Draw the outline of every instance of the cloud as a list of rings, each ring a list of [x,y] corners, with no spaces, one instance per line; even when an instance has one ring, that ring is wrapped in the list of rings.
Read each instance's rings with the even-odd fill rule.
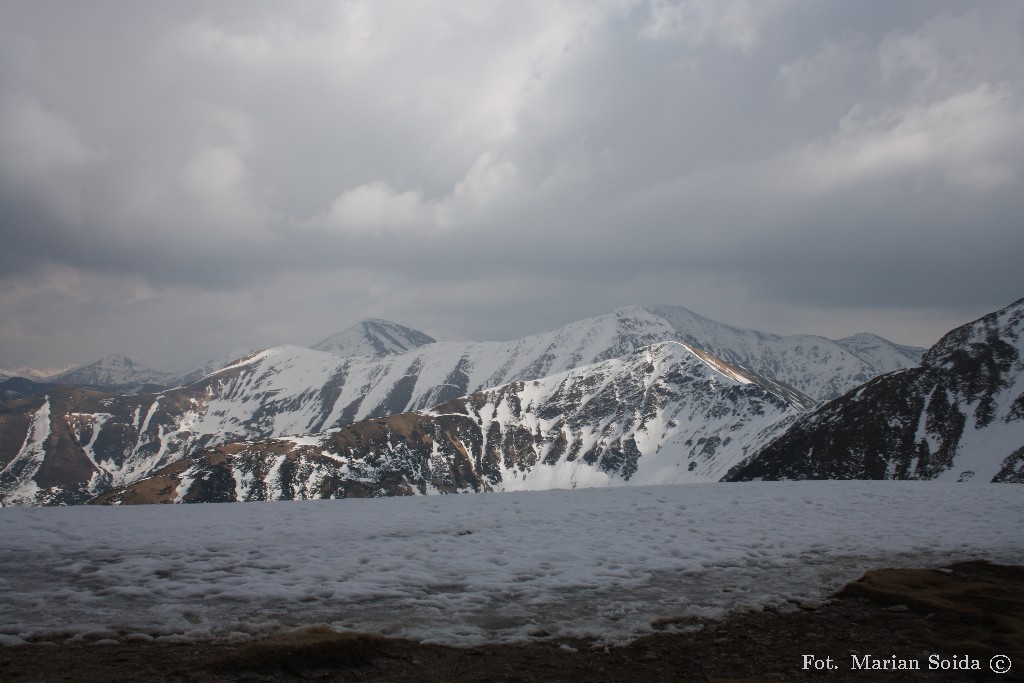
[[[423,191],[419,189],[399,191],[384,181],[372,181],[347,190],[333,200],[325,211],[300,224],[300,229],[322,230],[347,235],[381,235],[431,233],[465,225],[482,212],[493,212],[496,206],[510,201],[519,188],[520,175],[514,164],[496,160],[491,153],[484,153],[472,164],[464,178],[458,181],[448,195],[437,199],[425,199]]]
[[[250,183],[250,173],[244,158],[244,151],[232,146],[202,147],[196,151],[183,169],[182,182],[189,198],[193,200],[203,223],[216,226],[218,231],[225,232],[233,229],[245,231],[249,228],[259,228],[267,224],[270,218],[267,210],[254,198]]]
[[[0,277],[4,298],[0,364],[61,363],[59,339],[92,339],[88,348],[203,360],[256,337],[270,341],[312,341],[369,314],[484,337],[531,332],[629,303],[672,302],[739,324],[779,320],[779,332],[843,329],[845,320],[882,321],[874,331],[922,344],[937,333],[927,320],[964,320],[1020,296],[1014,277],[1024,202],[1018,191],[1024,159],[1024,7],[1012,1],[976,5],[920,0],[882,6],[772,1],[437,3],[308,2],[286,7],[266,1],[126,5],[98,0],[98,4],[0,6]],[[170,344],[174,334],[174,316],[188,321],[189,341]]]
[[[102,158],[103,154],[84,140],[76,125],[46,107],[36,97],[16,93],[0,99],[0,172],[7,183],[21,191],[31,194],[66,221],[80,222],[81,202],[79,174]]]
[[[796,186],[817,191],[845,184],[883,180],[914,173],[937,173],[950,184],[981,191],[1008,186],[1016,180],[1024,153],[1024,112],[1018,95],[1008,88],[982,83],[972,91],[960,93],[941,101],[925,105],[916,104],[887,109],[874,116],[864,114],[862,107],[854,107],[839,123],[839,129],[833,136],[805,147],[794,155],[792,181]]]
[[[313,220],[311,225],[349,233],[359,233],[380,234],[384,232],[402,231],[433,227],[435,223],[432,208],[424,204],[422,192],[412,191],[398,192],[387,183],[378,181],[364,184],[346,191],[333,201],[327,211]]]
[[[650,7],[649,21],[638,32],[642,38],[658,41],[681,40],[695,47],[711,44],[744,51],[751,49],[757,42],[759,35],[758,6],[768,4],[763,2],[753,3],[743,0],[731,0],[719,2],[709,2],[702,0],[685,0],[674,2],[667,0],[655,0]]]
[[[4,102],[0,114],[0,150],[3,154],[0,163],[4,173],[12,177],[32,182],[44,182],[56,173],[79,168],[98,158],[101,154],[83,141],[75,126],[57,114],[46,109],[36,98],[29,96],[15,96]]]

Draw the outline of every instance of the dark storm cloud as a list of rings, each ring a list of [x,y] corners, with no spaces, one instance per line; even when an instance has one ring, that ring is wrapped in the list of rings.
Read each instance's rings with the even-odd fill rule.
[[[0,365],[81,361],[112,351],[132,352],[160,365],[189,364],[236,347],[286,342],[309,343],[368,314],[484,338],[523,334],[631,303],[676,303],[733,323],[787,332],[852,333],[856,324],[908,343],[929,344],[946,328],[1018,298],[1015,257],[1024,247],[1020,185],[1024,162],[1024,8],[1018,3],[674,2],[623,0],[606,3],[377,4],[369,3],[6,3],[0,10],[0,304]]]

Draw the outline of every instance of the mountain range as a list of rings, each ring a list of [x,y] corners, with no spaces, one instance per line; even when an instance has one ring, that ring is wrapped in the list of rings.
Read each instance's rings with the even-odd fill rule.
[[[914,365],[925,349],[899,345],[869,333],[836,340],[810,335],[778,335],[721,324],[678,306],[627,307],[549,332],[504,342],[438,342],[422,332],[385,320],[367,319],[308,348],[344,358],[382,358],[420,349],[421,353],[413,358],[422,366],[434,366],[455,375],[472,370],[463,389],[469,390],[496,385],[508,380],[536,377],[619,356],[660,341],[678,341],[698,347],[731,362],[746,363],[765,376],[784,381],[822,401],[832,398],[880,373]],[[64,384],[120,394],[152,393],[190,384],[256,349],[238,352],[181,374],[153,369],[123,355],[111,355],[83,366],[48,373],[27,369],[0,371],[4,375],[29,379],[40,384]],[[457,376],[448,389],[458,390],[462,385]],[[424,407],[432,398],[424,395],[418,407]],[[459,395],[443,389],[446,399]],[[415,369],[416,361],[402,369]]]
[[[199,451],[156,472],[153,477],[102,496],[101,502],[227,501],[533,489],[717,480],[752,447],[816,402],[796,390],[677,342],[662,342],[624,356],[530,381],[518,381],[455,399],[429,409],[359,421],[318,437],[289,437],[231,443]]]
[[[135,359],[119,354],[112,354],[85,365],[39,369],[26,367],[0,370],[0,400],[8,400],[44,392],[47,384],[68,385],[121,394],[154,393],[190,384],[260,349],[251,348],[246,350],[238,350],[219,359],[210,360],[198,367],[184,372],[171,372],[153,369]],[[367,319],[325,339],[309,348],[344,357],[368,356],[379,357],[402,352],[435,342],[434,338],[421,332],[389,321],[378,319]],[[23,380],[19,382],[7,383],[11,379]]]
[[[435,342],[427,335],[387,321],[367,320],[310,348],[284,346],[253,353],[188,384],[150,394],[114,394],[81,388],[47,386],[44,394],[0,405],[0,499],[9,504],[82,503],[107,493],[105,501],[196,501],[518,489],[752,478],[814,478],[815,472],[781,457],[784,447],[772,445],[816,423],[815,416],[875,382],[918,372],[922,351],[863,334],[835,341],[813,336],[781,336],[722,325],[680,307],[627,307],[549,332],[506,342]],[[931,470],[892,470],[896,477],[926,476]],[[855,476],[854,468],[836,468],[822,476]],[[722,395],[701,390],[708,382],[724,391]],[[1013,332],[1009,323],[996,336]]]

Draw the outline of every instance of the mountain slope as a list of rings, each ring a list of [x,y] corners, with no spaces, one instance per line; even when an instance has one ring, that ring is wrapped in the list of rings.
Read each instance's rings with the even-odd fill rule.
[[[947,334],[925,354],[919,367],[883,375],[796,421],[783,435],[728,475],[730,479],[926,479],[1024,482],[1024,299]]]
[[[378,357],[401,353],[433,343],[435,339],[419,331],[383,319],[368,319],[331,336],[310,348],[343,357],[367,356]]]
[[[168,456],[166,444],[157,445],[147,436],[163,428],[153,423],[152,396],[116,396],[83,388],[46,386],[46,394],[0,404],[0,502],[7,504],[71,504],[80,503],[111,487],[146,476],[151,470],[181,456],[176,452]]]
[[[794,390],[682,344],[667,341],[629,355],[528,382],[515,382],[448,402],[433,409],[358,422],[321,438],[309,436],[229,444],[206,450],[159,471],[151,478],[102,496],[99,502],[209,502],[496,490],[526,490],[718,480],[754,446],[765,442],[780,424],[814,403]]]

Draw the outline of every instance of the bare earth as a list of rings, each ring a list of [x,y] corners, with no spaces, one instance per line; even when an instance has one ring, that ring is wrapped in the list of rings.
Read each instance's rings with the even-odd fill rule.
[[[216,643],[165,644],[129,642],[118,645],[52,643],[0,648],[0,680],[5,681],[464,681],[746,681],[775,680],[868,681],[999,681],[1024,680],[1024,567],[994,565],[982,561],[957,564],[943,570],[882,569],[870,572],[819,607],[801,606],[797,610],[737,613],[722,621],[661,620],[654,626],[667,631],[616,649],[594,648],[591,642],[560,639],[529,644],[456,648],[313,628],[243,645]],[[910,666],[916,662],[920,670],[899,671],[854,669],[854,661]],[[997,676],[990,666],[1011,665],[1009,672]]]

